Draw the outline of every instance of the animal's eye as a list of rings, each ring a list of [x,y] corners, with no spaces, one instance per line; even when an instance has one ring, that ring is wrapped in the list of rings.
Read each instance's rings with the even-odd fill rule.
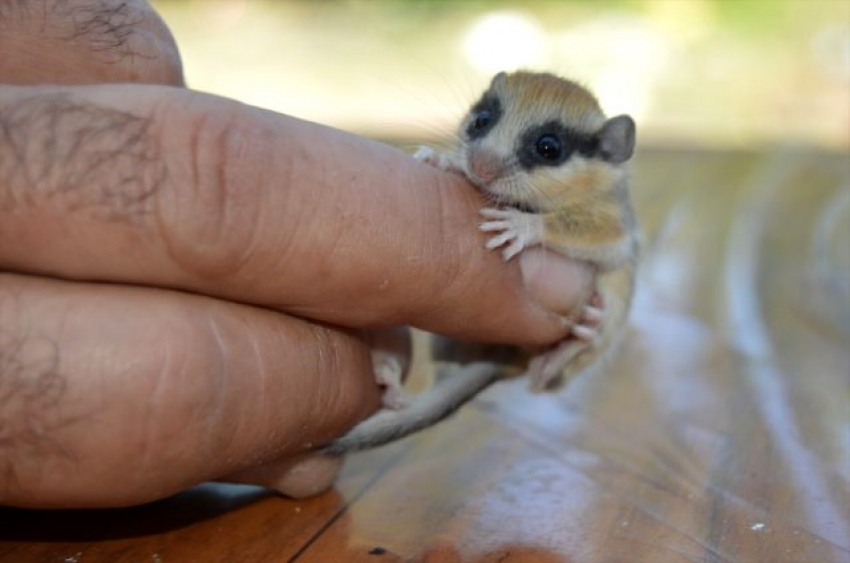
[[[472,122],[472,128],[475,130],[481,130],[487,127],[491,123],[492,119],[492,114],[490,110],[485,109],[479,111],[475,116]]]
[[[487,135],[492,128],[497,124],[502,114],[502,108],[499,99],[495,97],[491,94],[487,92],[470,110],[468,119],[466,123],[464,134],[468,141],[475,141],[482,138]]]
[[[547,161],[558,161],[562,156],[563,150],[561,141],[555,136],[550,134],[547,134],[542,136],[536,141],[535,148],[536,153],[543,159]]]

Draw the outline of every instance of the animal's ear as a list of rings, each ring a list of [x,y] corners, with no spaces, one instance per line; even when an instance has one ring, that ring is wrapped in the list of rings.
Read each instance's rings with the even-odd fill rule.
[[[507,78],[507,73],[503,71],[495,75],[491,81],[490,87],[493,88],[502,85]]]
[[[621,115],[612,118],[606,121],[601,130],[599,136],[599,147],[602,158],[606,161],[614,163],[621,163],[626,161],[632,156],[635,146],[636,130],[636,126],[632,118],[627,115]]]

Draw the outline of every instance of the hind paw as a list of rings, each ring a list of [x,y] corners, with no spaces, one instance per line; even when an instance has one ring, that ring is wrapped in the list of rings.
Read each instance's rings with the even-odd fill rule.
[[[382,399],[382,403],[385,408],[392,410],[400,410],[408,406],[409,402],[407,395],[402,386],[403,371],[401,362],[393,356],[388,355],[377,359],[373,359],[373,366],[375,381],[384,388]]]
[[[584,308],[580,317],[573,325],[571,329],[571,334],[579,340],[589,344],[598,338],[600,329],[605,317],[604,308],[601,298],[598,294],[594,294],[589,303]]]
[[[528,371],[531,389],[535,391],[542,391],[557,386],[563,376],[566,367],[576,356],[594,344],[600,333],[605,314],[602,299],[595,293],[583,310],[581,315],[571,328],[571,336],[557,344],[548,350],[536,356],[530,361]]]

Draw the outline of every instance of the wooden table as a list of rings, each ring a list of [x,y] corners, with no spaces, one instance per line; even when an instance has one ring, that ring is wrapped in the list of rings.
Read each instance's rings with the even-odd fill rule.
[[[448,422],[428,432],[380,450],[351,457],[335,491],[307,501],[288,500],[251,487],[206,485],[154,504],[125,510],[53,512],[0,510],[0,561],[90,562],[277,561],[320,562],[460,561],[529,562],[850,562],[850,159],[800,147],[753,153],[655,149],[640,153],[635,170],[635,196],[645,232],[645,257],[630,332],[619,356],[605,373],[576,380],[557,395],[529,395],[522,380],[499,384]]]

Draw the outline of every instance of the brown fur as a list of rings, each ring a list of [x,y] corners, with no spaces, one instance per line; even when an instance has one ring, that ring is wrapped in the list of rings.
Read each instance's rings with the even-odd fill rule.
[[[596,289],[605,310],[605,316],[596,339],[567,360],[558,377],[532,372],[532,386],[538,388],[554,386],[603,361],[613,347],[630,307],[638,249],[636,224],[627,187],[627,173],[623,164],[631,155],[633,139],[623,127],[606,128],[607,120],[593,94],[575,82],[549,74],[517,72],[496,75],[489,89],[500,101],[502,109],[500,118],[486,135],[469,143],[463,158],[469,159],[473,151],[485,151],[491,159],[499,156],[503,164],[503,174],[478,187],[486,193],[517,208],[535,210],[543,217],[542,245],[572,258],[588,262],[597,269]],[[554,121],[571,130],[597,140],[605,139],[616,153],[610,155],[599,152],[591,156],[577,151],[560,164],[551,166],[537,165],[529,169],[522,167],[518,151],[524,150],[518,143],[524,132]],[[475,115],[470,115],[460,129],[462,134]],[[578,345],[568,340],[561,344],[568,347]]]
[[[575,126],[578,130],[586,132],[595,132],[601,125],[604,119],[602,111],[595,96],[577,83],[548,73],[535,73],[524,71],[519,71],[504,76],[501,81],[497,78],[493,85],[496,92],[504,96],[516,111],[527,120],[532,120],[536,117],[555,118]]]

